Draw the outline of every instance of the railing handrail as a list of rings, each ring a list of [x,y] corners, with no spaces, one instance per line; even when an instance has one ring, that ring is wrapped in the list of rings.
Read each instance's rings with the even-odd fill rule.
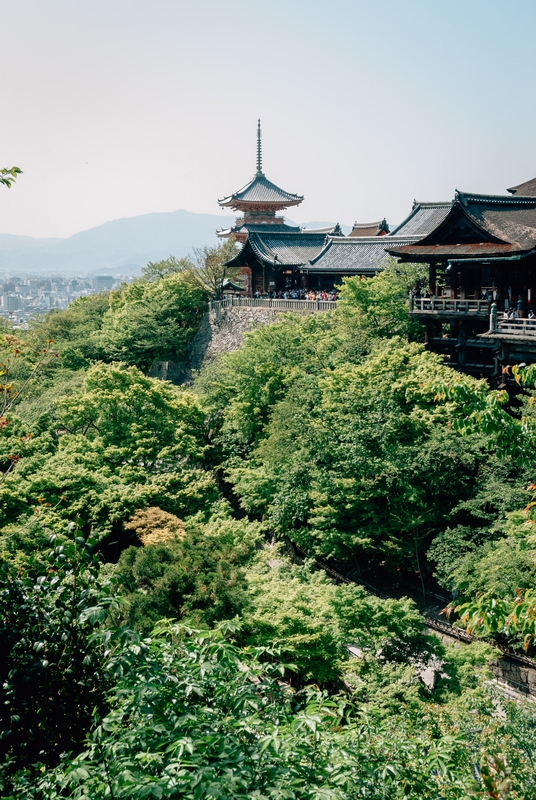
[[[337,307],[337,301],[329,300],[306,300],[275,298],[265,298],[237,297],[233,296],[222,300],[214,300],[210,301],[209,306],[210,310],[222,309],[233,307],[250,307],[271,308],[285,310],[331,310]]]
[[[412,297],[410,299],[410,310],[425,313],[441,312],[462,313],[472,313],[488,315],[491,303],[487,300],[462,299],[427,297]]]
[[[498,320],[497,325],[497,331],[507,335],[520,336],[536,337],[536,319],[534,320],[525,319],[511,320],[505,319],[507,320]]]

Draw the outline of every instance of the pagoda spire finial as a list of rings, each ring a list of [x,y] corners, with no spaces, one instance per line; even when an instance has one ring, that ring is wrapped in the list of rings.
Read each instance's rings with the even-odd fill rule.
[[[258,119],[257,134],[257,171],[256,173],[258,176],[263,175],[262,168],[262,156],[261,133],[261,126],[260,119]]]

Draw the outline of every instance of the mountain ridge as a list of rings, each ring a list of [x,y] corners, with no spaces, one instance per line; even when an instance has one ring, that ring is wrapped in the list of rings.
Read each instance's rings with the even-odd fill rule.
[[[64,238],[37,238],[4,233],[0,235],[0,274],[21,272],[35,274],[121,273],[138,274],[148,261],[157,261],[172,255],[180,258],[188,254],[195,247],[217,243],[216,230],[234,225],[235,217],[197,213],[180,209],[173,212],[157,212],[112,220]],[[327,226],[334,223],[316,223],[298,223],[305,227]]]

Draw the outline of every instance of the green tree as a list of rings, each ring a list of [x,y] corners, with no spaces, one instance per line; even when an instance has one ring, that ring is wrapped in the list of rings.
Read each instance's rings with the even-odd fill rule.
[[[422,325],[408,314],[409,306],[408,299],[410,290],[417,286],[422,285],[427,278],[427,269],[425,265],[400,263],[394,258],[389,258],[379,273],[371,278],[356,277],[344,278],[340,291],[341,308],[346,312],[348,322],[371,338],[401,336],[412,341],[422,341]]]
[[[155,283],[138,281],[119,292],[112,292],[110,299],[110,308],[105,314],[97,340],[107,359],[120,361],[137,366],[147,372],[156,359],[180,359],[184,357],[186,347],[194,335],[205,308],[207,293],[201,286],[195,285],[182,273],[168,275]]]
[[[388,719],[352,706],[345,697],[331,697],[310,688],[296,694],[282,679],[282,667],[273,651],[236,647],[229,636],[240,632],[228,624],[209,634],[166,623],[157,627],[148,641],[125,641],[110,663],[120,675],[110,697],[112,708],[106,718],[96,720],[85,749],[76,756],[66,754],[59,768],[30,781],[27,773],[19,776],[13,796],[25,800],[56,800],[66,796],[75,800],[109,798],[137,800],[148,797],[279,798],[290,800],[446,800],[465,800],[469,797],[514,798],[535,799],[536,785],[532,763],[536,748],[533,711],[501,699],[501,715],[496,714],[496,701],[487,693],[473,693],[448,709],[430,704],[425,712],[408,712],[401,707]]]
[[[239,521],[231,519],[227,508],[221,507],[207,523],[195,518],[187,523],[184,535],[167,541],[139,548],[131,547],[122,553],[118,566],[117,577],[123,588],[126,620],[128,624],[147,635],[160,618],[180,619],[192,625],[210,627],[218,621],[232,618],[239,614],[247,600],[244,567],[250,559],[260,538],[259,526],[244,520]]]
[[[192,271],[195,267],[190,255],[179,259],[173,256],[167,258],[158,262],[149,262],[146,266],[142,268],[142,277],[149,281],[157,281],[168,276]]]
[[[17,550],[27,554],[33,550],[36,528],[47,527],[60,535],[65,521],[77,515],[101,538],[113,532],[124,539],[122,525],[139,508],[155,506],[184,518],[202,510],[207,513],[219,495],[213,476],[204,468],[205,438],[204,413],[193,394],[147,377],[134,367],[96,363],[88,370],[81,386],[57,400],[50,412],[37,419],[29,430],[21,419],[0,430],[0,458],[9,466],[13,446],[17,447],[18,457],[0,489],[0,521],[8,553],[15,557]]]
[[[154,263],[150,262],[142,270],[142,275],[148,280],[152,281],[161,279],[169,275],[180,274],[194,286],[205,292],[214,299],[221,299],[225,279],[237,279],[238,270],[227,265],[228,261],[236,254],[236,240],[232,237],[213,246],[206,245],[200,248],[194,248],[193,255],[178,259],[172,256],[162,261]]]
[[[99,359],[104,355],[94,334],[100,330],[104,316],[109,307],[109,293],[99,293],[84,297],[76,298],[66,310],[51,310],[44,319],[34,322],[30,330],[24,337],[29,346],[37,349],[45,342],[51,340],[54,344],[54,348],[61,355],[60,364],[71,369],[77,369],[88,365],[91,360]]]
[[[243,612],[243,641],[253,645],[277,648],[284,660],[295,665],[298,683],[313,682],[322,686],[339,685],[349,667],[348,645],[352,645],[361,651],[363,658],[393,662],[407,662],[409,658],[429,660],[435,642],[425,634],[423,620],[411,600],[381,600],[370,595],[360,586],[348,584],[335,584],[320,571],[312,571],[308,566],[295,567],[275,549],[267,552],[259,562],[248,570],[249,600]]]
[[[46,571],[36,578],[19,573],[4,562],[0,563],[0,641],[2,652],[0,671],[2,681],[0,713],[0,738],[4,755],[15,769],[40,762],[50,766],[56,763],[61,753],[79,746],[97,709],[104,710],[108,681],[104,672],[105,643],[92,636],[105,620],[114,603],[112,583],[98,580],[98,560],[93,539],[84,540],[73,525],[64,545],[53,542],[46,558]]]
[[[245,510],[262,517],[277,534],[288,536],[307,552],[351,559],[374,553],[393,567],[410,566],[419,571],[418,552],[438,530],[446,527],[450,510],[473,491],[474,477],[484,457],[484,445],[479,436],[463,437],[447,426],[455,406],[435,402],[431,387],[436,375],[466,385],[468,393],[479,384],[446,368],[434,354],[427,353],[418,345],[392,341],[379,346],[362,364],[337,367],[318,378],[310,375],[294,381],[284,398],[274,404],[264,434],[246,462],[229,468],[229,476]]]

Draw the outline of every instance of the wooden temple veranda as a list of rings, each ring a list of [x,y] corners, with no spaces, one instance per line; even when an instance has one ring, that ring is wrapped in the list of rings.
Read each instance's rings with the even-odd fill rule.
[[[457,192],[448,215],[425,237],[412,244],[388,249],[391,254],[404,261],[426,263],[429,268],[428,296],[411,296],[410,313],[425,323],[427,347],[445,355],[451,364],[465,371],[501,382],[504,368],[507,364],[536,361],[536,308],[536,180],[508,190],[511,195],[482,195]]]

